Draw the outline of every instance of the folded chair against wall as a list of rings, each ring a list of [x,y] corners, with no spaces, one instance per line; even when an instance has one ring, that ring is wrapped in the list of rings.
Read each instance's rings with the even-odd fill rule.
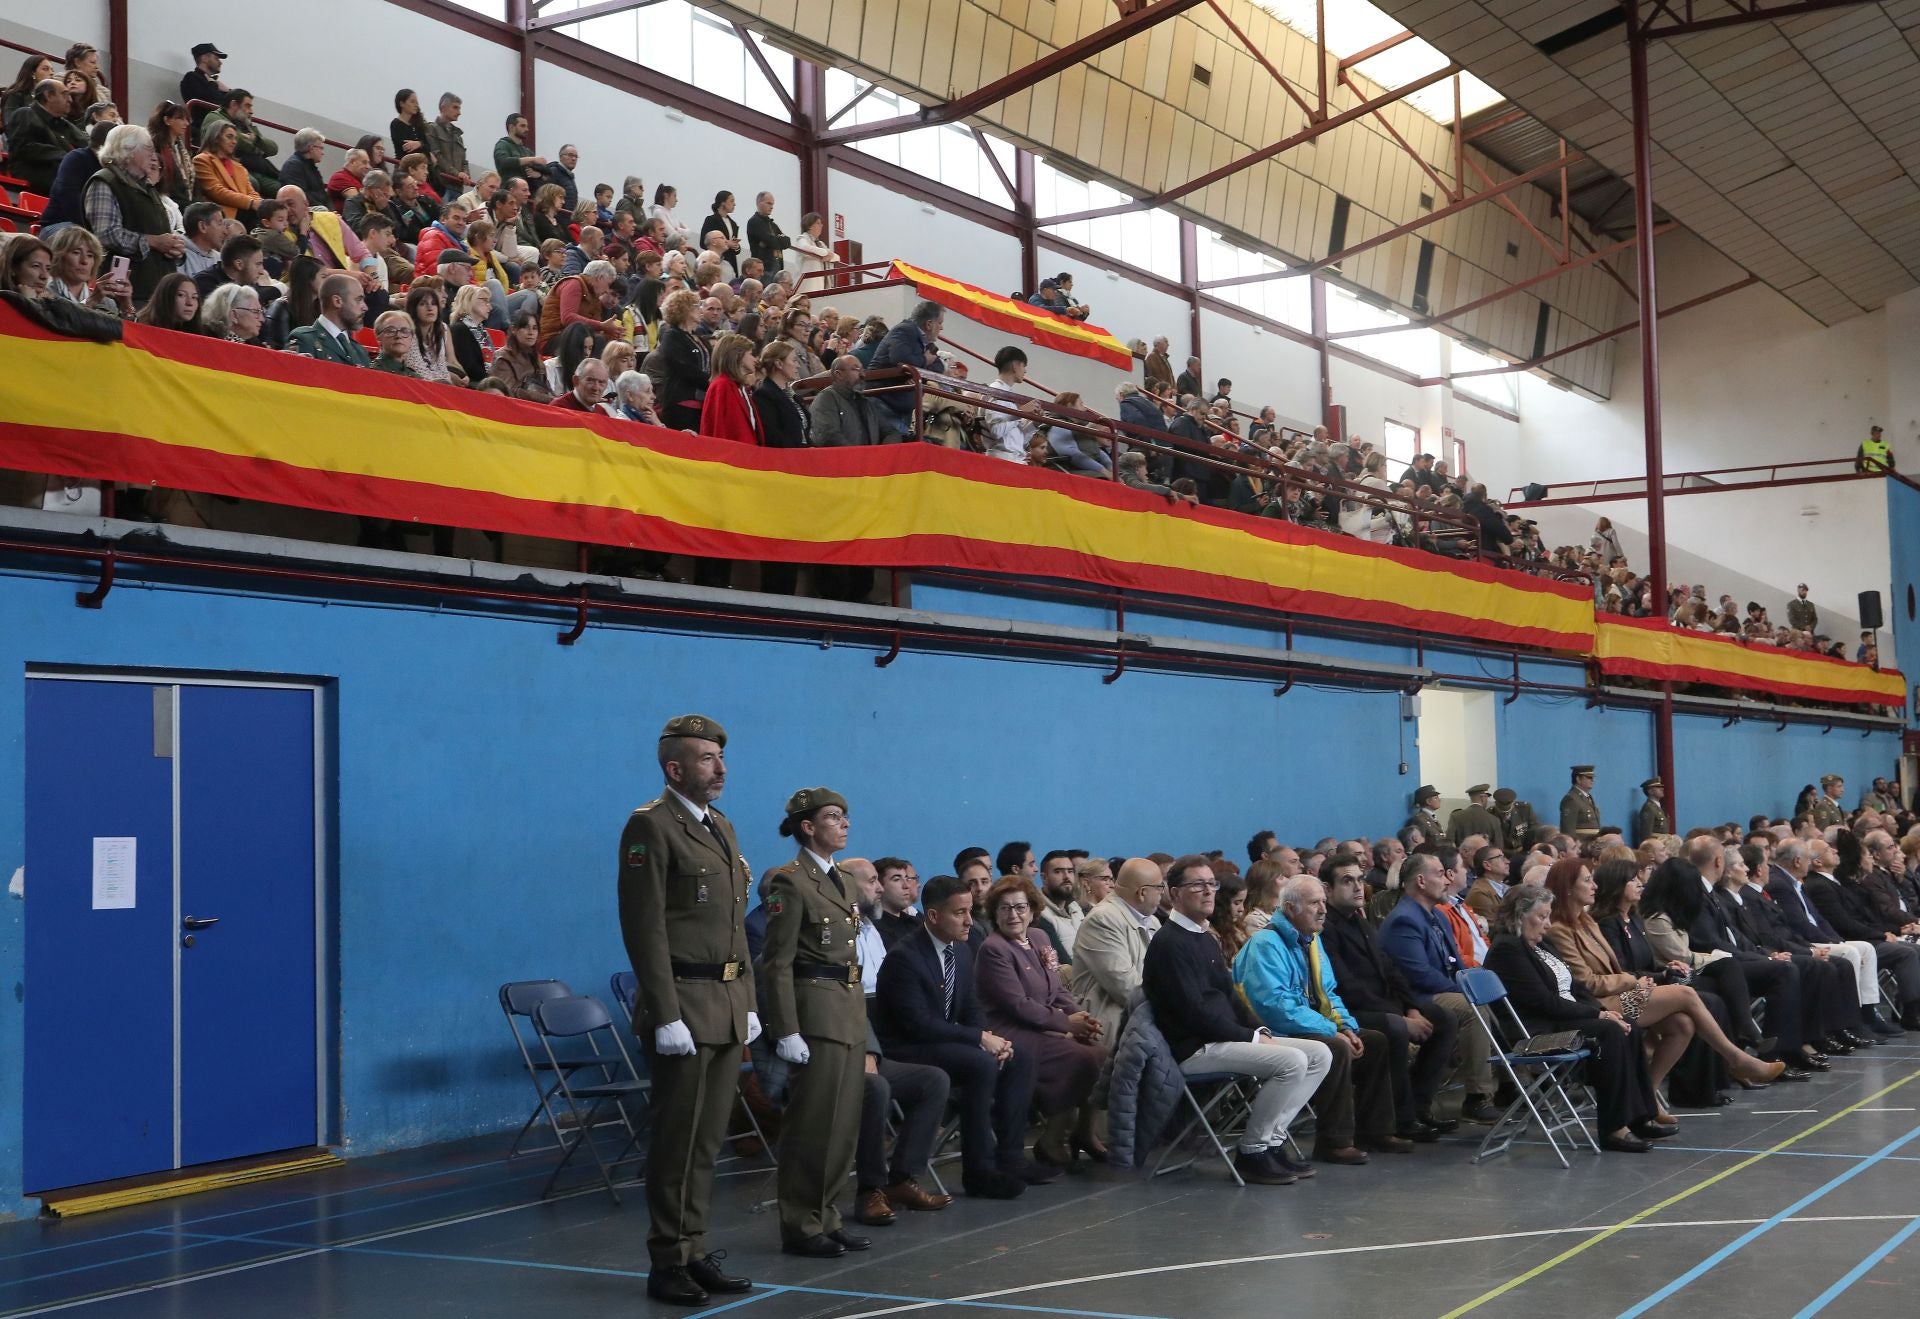
[[[562,1142],[563,1154],[542,1190],[542,1199],[551,1193],[562,1172],[583,1147],[594,1161],[602,1183],[617,1204],[620,1200],[613,1175],[618,1168],[645,1162],[639,1147],[642,1124],[635,1121],[627,1105],[644,1105],[650,1087],[639,1076],[609,1013],[598,1000],[587,996],[550,997],[534,1005],[530,1020],[554,1076],[557,1093],[571,1120],[567,1126],[555,1125],[555,1136]],[[594,1133],[601,1125],[617,1127],[618,1147],[609,1158]],[[581,1049],[597,1060],[598,1078],[577,1063]],[[602,1112],[610,1109],[614,1121],[601,1123]],[[569,1051],[566,1062],[556,1050],[556,1045]]]
[[[559,1060],[559,1068],[536,1048],[530,1048],[528,1039],[521,1029],[521,1022],[529,1022],[535,1006],[546,1000],[572,996],[573,990],[564,982],[553,979],[503,983],[499,991],[499,1001],[518,1051],[536,1093],[536,1103],[514,1138],[507,1155],[510,1159],[520,1155],[563,1149],[566,1142],[560,1138],[557,1117],[551,1106],[558,1092],[557,1072],[561,1069],[597,1068],[601,1070],[587,1079],[604,1079],[605,1061],[591,1053],[577,1055],[571,1052]],[[555,1139],[551,1142],[522,1148],[521,1143],[543,1116]]]
[[[1571,1167],[1561,1143],[1577,1151],[1582,1140],[1598,1155],[1599,1147],[1566,1088],[1575,1068],[1590,1057],[1591,1051],[1583,1046],[1545,1052],[1525,1053],[1525,1043],[1530,1036],[1497,974],[1484,968],[1468,968],[1455,973],[1455,983],[1495,1046],[1490,1053],[1518,1094],[1488,1131],[1472,1163],[1503,1154],[1532,1126],[1537,1126],[1563,1167]],[[1508,1038],[1522,1042],[1511,1051],[1499,1043]]]

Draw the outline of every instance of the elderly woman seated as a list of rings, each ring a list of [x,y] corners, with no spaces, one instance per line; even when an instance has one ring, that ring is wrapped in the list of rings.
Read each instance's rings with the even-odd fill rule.
[[[201,322],[204,332],[213,337],[260,347],[264,316],[257,290],[250,286],[228,283],[216,287],[207,297],[201,309]]]
[[[640,370],[629,369],[620,373],[615,380],[611,396],[611,414],[617,418],[653,425],[660,424],[654,409],[654,388],[652,378]]]
[[[1037,1068],[1035,1103],[1045,1118],[1045,1128],[1033,1151],[1036,1161],[1067,1167],[1077,1149],[1099,1160],[1106,1152],[1092,1131],[1093,1110],[1087,1101],[1109,1052],[1098,1041],[1102,1027],[1061,982],[1056,951],[1045,931],[1032,928],[1038,893],[1028,879],[1013,875],[994,885],[985,896],[984,911],[991,930],[975,955],[975,990],[989,1029],[1035,1057]]]

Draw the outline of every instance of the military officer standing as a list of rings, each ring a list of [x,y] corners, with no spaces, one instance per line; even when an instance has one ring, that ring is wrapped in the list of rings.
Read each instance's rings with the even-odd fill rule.
[[[1599,829],[1601,818],[1597,805],[1591,794],[1595,773],[1594,765],[1577,765],[1572,767],[1572,785],[1560,803],[1560,830],[1582,840],[1594,837]]]
[[[1494,791],[1492,813],[1501,826],[1501,833],[1492,840],[1513,858],[1526,850],[1532,843],[1535,830],[1539,827],[1537,815],[1529,802],[1519,800],[1514,789],[1502,787]]]
[[[1489,843],[1504,848],[1504,835],[1501,821],[1488,807],[1492,786],[1484,783],[1468,787],[1469,806],[1452,811],[1448,826],[1448,839],[1456,846],[1468,836],[1478,834],[1486,838]]]
[[[1413,795],[1414,812],[1405,823],[1420,829],[1426,842],[1437,844],[1445,838],[1447,832],[1435,813],[1440,797],[1438,789],[1431,785],[1421,785]]]
[[[1664,805],[1664,786],[1661,778],[1655,777],[1646,780],[1640,785],[1646,799],[1635,814],[1633,842],[1637,845],[1656,835],[1671,834],[1669,820]]]
[[[1845,810],[1841,803],[1844,786],[1844,778],[1836,774],[1825,774],[1820,779],[1821,795],[1816,798],[1809,810],[1811,820],[1815,827],[1822,830],[1845,823]]]
[[[857,955],[859,889],[854,879],[837,868],[833,858],[845,845],[849,827],[846,799],[829,788],[799,790],[789,799],[779,833],[799,842],[796,859],[772,873],[765,886],[768,921],[760,968],[776,1053],[796,1069],[783,1121],[777,1184],[783,1251],[807,1257],[833,1257],[870,1247],[869,1237],[844,1230],[835,1197],[853,1169],[860,1125],[868,1028],[861,967]]]
[[[646,1185],[650,1217],[648,1294],[655,1299],[691,1306],[705,1305],[711,1293],[745,1293],[751,1280],[724,1273],[705,1239],[715,1164],[736,1092],[742,1047],[760,1034],[744,925],[750,873],[728,820],[711,805],[724,789],[726,732],[717,722],[697,714],[668,720],[659,738],[658,757],[665,779],[665,791],[631,815],[620,840],[618,887],[622,935],[638,982],[635,1034],[644,1045],[652,1080],[652,1131]]]

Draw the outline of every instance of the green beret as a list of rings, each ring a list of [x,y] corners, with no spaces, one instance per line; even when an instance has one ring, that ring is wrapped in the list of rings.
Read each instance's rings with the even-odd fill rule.
[[[660,736],[662,740],[679,737],[690,737],[713,741],[724,749],[727,739],[724,728],[716,721],[704,716],[688,714],[672,718],[665,725]]]
[[[785,811],[787,818],[808,815],[827,806],[839,806],[843,812],[849,810],[844,796],[824,786],[798,790],[787,801]]]
[[[1502,806],[1509,806],[1517,800],[1517,793],[1514,789],[1502,787],[1496,790],[1493,795],[1495,803]]]
[[[1466,792],[1469,798],[1488,794],[1491,790],[1491,785],[1483,783],[1469,787]]]
[[[1832,784],[1837,783],[1844,782],[1843,776],[1831,773],[1822,776],[1819,781],[1823,788]]]
[[[1431,797],[1438,797],[1440,794],[1437,788],[1431,785],[1421,785],[1412,796],[1416,806]]]

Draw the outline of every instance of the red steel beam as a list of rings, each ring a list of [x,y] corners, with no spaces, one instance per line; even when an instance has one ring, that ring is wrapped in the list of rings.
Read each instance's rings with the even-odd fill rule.
[[[820,140],[823,146],[837,146],[963,119],[1084,62],[1140,33],[1199,6],[1205,0],[1159,0],[1136,10],[1112,24],[962,96],[924,108],[915,113],[890,118],[824,135]]]
[[[1407,30],[1403,30],[1397,34],[1340,59],[1337,65],[1337,70],[1343,73],[1354,66],[1416,38],[1416,34]]]
[[[1385,106],[1396,103],[1458,71],[1458,66],[1448,65],[1398,88],[1324,119],[1286,138],[1160,193],[1125,204],[1044,218],[1038,223],[1048,226],[1152,209],[1201,189],[1343,126]]]
[[[1310,123],[1324,117],[1324,103],[1318,111],[1303,97],[1231,17],[1219,0],[1207,0],[1208,4],[1249,55],[1263,66],[1281,88],[1308,117]]]
[[[1650,16],[1639,29],[1643,40],[1666,39],[1747,24],[1859,6],[1874,0],[1792,0],[1788,3],[1768,5],[1762,0],[1724,0],[1739,12],[1700,19],[1691,18],[1693,4],[1686,4],[1687,20],[1660,24],[1653,23]],[[1673,12],[1669,6],[1659,5],[1654,12]],[[1628,0],[1633,5],[1639,0]]]
[[[1460,195],[1456,186],[1437,171],[1404,137],[1384,114],[1376,110],[1372,114],[1378,124],[1427,175],[1435,184],[1440,194],[1454,200]],[[1361,93],[1343,68],[1338,74],[1340,84],[1357,95]]]
[[[525,23],[526,31],[540,31],[583,22],[593,19],[646,8],[661,2],[661,0],[603,0],[603,2],[548,16],[535,17],[530,14]],[[544,6],[540,3],[533,3],[529,9],[536,12]]]
[[[1314,261],[1283,270],[1210,281],[1202,285],[1203,290],[1310,274],[1380,245],[1408,235],[1445,218],[1532,182],[1582,158],[1579,153],[1573,153],[1570,157],[1550,162],[1504,181],[1485,191],[1462,199],[1347,248]]]
[[[1516,109],[1496,116],[1467,131],[1464,139],[1470,142],[1484,135],[1529,118],[1528,111]]]
[[[795,99],[782,84],[749,30],[735,21],[731,26],[746,52],[758,69],[771,89],[787,111],[790,118],[798,119],[800,111]]]

